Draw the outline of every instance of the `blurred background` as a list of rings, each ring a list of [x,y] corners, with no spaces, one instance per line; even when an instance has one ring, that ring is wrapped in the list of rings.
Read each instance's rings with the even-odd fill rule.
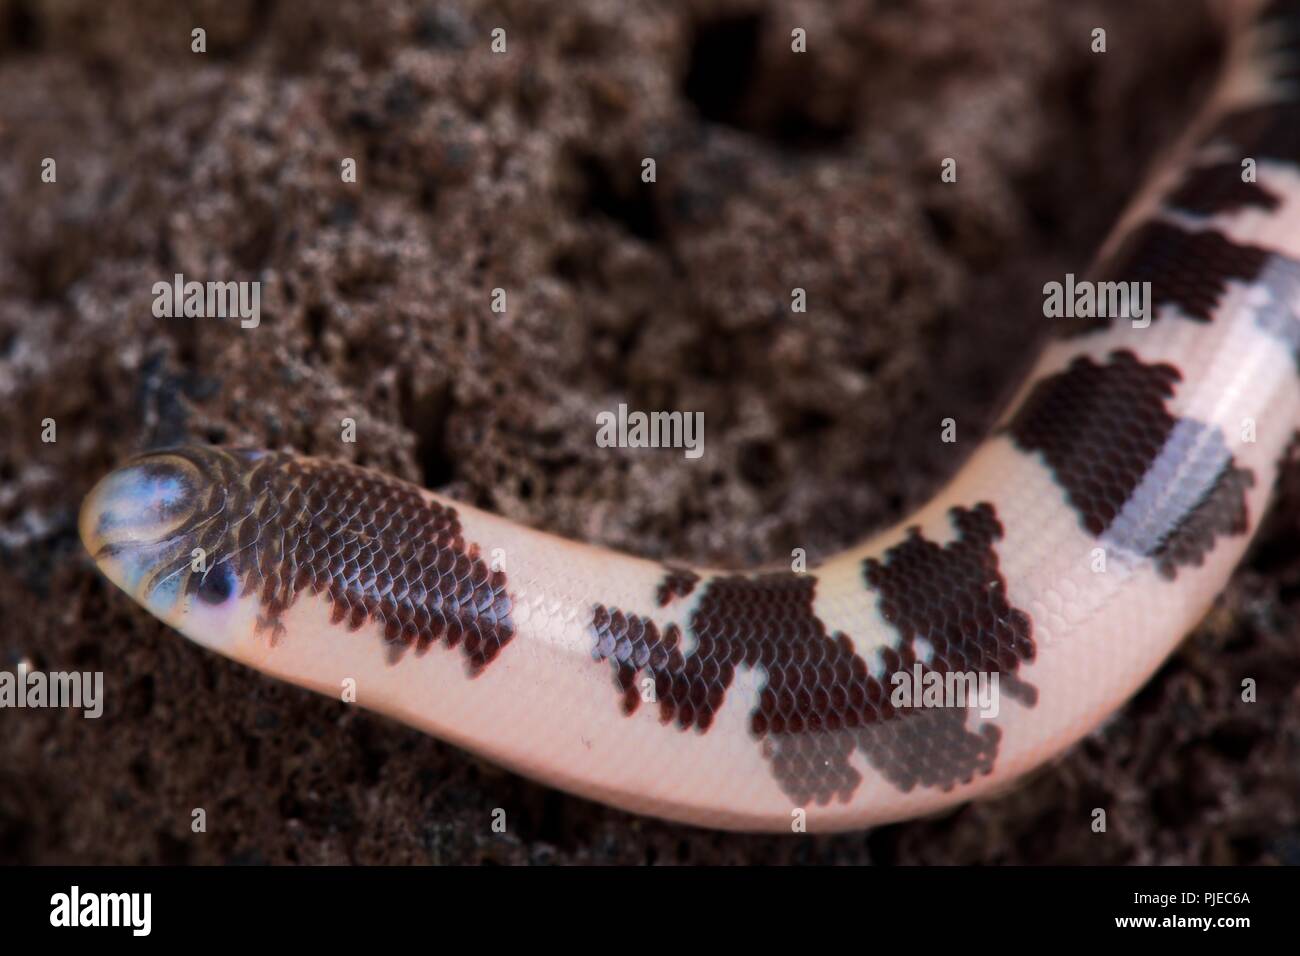
[[[282,448],[361,461],[540,528],[656,557],[743,566],[806,549],[814,560],[892,521],[925,498],[975,445],[1042,335],[1041,283],[1084,266],[1149,163],[1196,107],[1220,55],[1212,20],[1189,0],[853,0],[377,2],[0,0],[0,669],[103,670],[106,713],[96,721],[69,710],[0,710],[0,862],[37,863],[610,863],[1300,863],[1300,470],[1288,467],[1275,511],[1212,615],[1136,699],[1095,735],[1011,793],[934,819],[833,837],[755,837],[708,832],[631,816],[529,783],[398,724],[266,679],[176,637],[100,579],[81,550],[74,525],[81,496],[104,470],[141,448],[193,440]],[[704,411],[708,427],[704,458],[597,448],[593,416],[618,404]],[[188,279],[261,282],[261,323],[154,317],[152,285],[179,272]],[[1242,676],[1259,680],[1258,704],[1231,706]],[[941,418],[959,420],[958,445],[937,441]],[[939,182],[944,158],[958,159],[958,183]],[[790,313],[793,287],[807,290],[808,313]],[[490,311],[491,289],[508,290],[507,313]],[[490,832],[494,807],[507,809],[508,833]],[[1097,806],[1109,811],[1106,835],[1088,828]],[[340,443],[341,419],[357,421],[357,443]],[[793,28],[806,30],[808,53],[790,53]],[[1089,50],[1096,26],[1107,29],[1107,53]],[[196,807],[207,810],[207,833],[189,830]],[[656,183],[641,183],[643,158],[656,159]],[[493,29],[505,29],[506,53],[491,52]],[[339,176],[345,158],[356,159],[357,183]]]

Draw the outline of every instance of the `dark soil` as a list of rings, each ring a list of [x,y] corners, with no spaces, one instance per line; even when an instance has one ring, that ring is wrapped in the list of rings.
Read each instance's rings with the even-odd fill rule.
[[[250,444],[357,459],[535,526],[652,556],[737,564],[781,559],[795,546],[820,556],[898,518],[932,491],[977,441],[1039,340],[1041,282],[1083,266],[1155,154],[1193,111],[1219,56],[1211,21],[1188,0],[941,0],[678,2],[138,2],[0,0],[0,668],[103,669],[107,711],[97,722],[64,710],[0,711],[0,862],[1131,862],[1300,862],[1300,569],[1295,546],[1300,470],[1293,470],[1258,542],[1210,616],[1145,689],[1106,726],[1013,792],[930,820],[835,837],[741,837],[640,819],[532,784],[387,720],[274,682],[179,639],[99,578],[75,537],[78,502],[98,475],[135,450],[185,440]],[[704,458],[612,452],[594,445],[594,414],[617,404],[704,411],[708,428]],[[174,275],[262,281],[262,325],[153,317],[151,286]],[[1259,702],[1243,706],[1237,688],[1246,675],[1259,680]],[[937,440],[946,416],[959,420],[958,449]],[[358,443],[339,443],[341,418],[356,419]],[[789,52],[794,26],[807,29],[809,53]],[[958,158],[958,183],[939,181],[943,158]],[[360,183],[341,182],[342,158],[357,159]],[[492,288],[508,290],[506,315],[488,309]],[[1109,53],[1090,52],[1095,26],[1107,28]],[[194,26],[208,30],[207,53],[189,51]],[[807,314],[789,311],[794,286],[807,290]],[[42,158],[57,159],[57,183],[40,182]],[[1092,808],[1107,808],[1108,832],[1091,832]],[[507,809],[508,834],[490,831],[494,807]],[[642,158],[656,158],[657,183],[640,182]],[[207,810],[207,833],[190,833],[193,808]],[[507,29],[507,53],[489,51],[496,26]],[[43,419],[57,421],[57,443],[41,442]]]

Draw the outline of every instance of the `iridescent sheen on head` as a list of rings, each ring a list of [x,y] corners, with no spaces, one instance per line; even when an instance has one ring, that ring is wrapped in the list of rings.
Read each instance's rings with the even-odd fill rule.
[[[187,446],[142,454],[109,473],[88,494],[81,509],[79,529],[85,547],[112,581],[158,614],[176,605],[181,598],[195,593],[221,560],[225,523],[216,520],[228,506],[227,482],[248,465],[245,454],[201,446]]]

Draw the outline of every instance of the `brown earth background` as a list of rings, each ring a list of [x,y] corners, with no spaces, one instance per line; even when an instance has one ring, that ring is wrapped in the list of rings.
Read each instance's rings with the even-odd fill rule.
[[[138,449],[186,440],[249,444],[355,459],[537,527],[646,555],[738,565],[781,559],[800,546],[816,559],[906,514],[972,450],[1042,335],[1040,284],[1082,267],[1152,159],[1194,109],[1220,53],[1211,18],[1190,0],[940,0],[680,2],[136,2],[0,0],[0,669],[104,670],[107,711],[97,722],[62,710],[0,711],[0,862],[1300,863],[1300,469],[1293,468],[1254,548],[1209,617],[1140,694],[1099,731],[1009,794],[933,819],[832,837],[733,836],[638,818],[529,783],[396,723],[258,676],[179,639],[99,578],[74,531],[79,500],[99,474]],[[704,411],[706,455],[596,448],[594,415],[625,400],[632,408]],[[151,285],[174,275],[262,281],[262,324],[153,318]],[[958,445],[939,442],[939,419],[958,419]],[[341,158],[357,158],[360,183],[340,182]],[[808,314],[790,314],[793,286],[807,289]],[[489,53],[490,30],[507,29],[508,53]],[[939,164],[957,157],[959,183],[941,184]],[[1240,680],[1259,681],[1258,703],[1239,702]],[[794,26],[807,29],[809,53],[790,54]],[[57,159],[57,184],[40,183],[42,158]],[[496,286],[509,291],[505,316],[488,310]],[[207,29],[208,53],[189,51],[193,27]],[[357,420],[357,444],[339,442],[342,418]],[[1108,53],[1089,51],[1095,26],[1108,30]],[[208,832],[190,833],[192,808],[206,808]],[[1108,832],[1090,832],[1092,808],[1108,810]],[[657,183],[639,181],[644,156],[657,159]],[[507,810],[508,833],[490,832],[494,807]],[[40,441],[44,418],[57,420],[57,443]]]

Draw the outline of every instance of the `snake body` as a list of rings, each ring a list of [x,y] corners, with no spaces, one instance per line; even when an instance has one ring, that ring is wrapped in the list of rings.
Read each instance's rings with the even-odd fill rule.
[[[1080,739],[1144,683],[1220,591],[1257,528],[1300,415],[1300,0],[1274,0],[1237,17],[1222,78],[1207,106],[1116,227],[1088,275],[1095,281],[1148,283],[1150,308],[1104,319],[1048,319],[1061,327],[995,429],[954,479],[907,521],[816,566],[740,573],[651,562],[531,530],[369,469],[279,452],[192,446],[147,453],[110,472],[85,499],[80,524],[83,542],[105,574],[151,612],[196,642],[291,683],[357,702],[549,784],[633,811],[725,829],[849,829],[929,813],[1001,787]]]

